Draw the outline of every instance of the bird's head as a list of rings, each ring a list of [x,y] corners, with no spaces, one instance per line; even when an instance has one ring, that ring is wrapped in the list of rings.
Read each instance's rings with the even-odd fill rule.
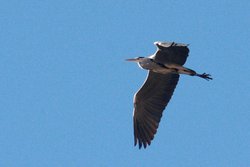
[[[134,58],[126,59],[126,61],[134,62],[138,62],[136,63],[143,61],[144,57],[138,57]]]

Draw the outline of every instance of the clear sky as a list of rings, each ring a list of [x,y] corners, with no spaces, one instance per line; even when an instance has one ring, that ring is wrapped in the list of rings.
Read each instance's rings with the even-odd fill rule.
[[[223,167],[250,167],[250,162],[250,56],[250,0],[222,0],[200,1],[164,0],[159,1],[139,0],[135,1],[129,0],[90,0],[23,0],[8,0],[0,2],[0,138],[0,167],[83,167],[101,167],[134,166],[153,167],[157,166],[178,167],[209,167],[214,166]],[[133,96],[145,80],[148,71],[139,69],[136,64],[125,62],[124,59],[139,56],[147,56],[155,52],[154,41],[172,41],[190,44],[190,55],[185,65],[201,73],[206,72],[212,74],[214,80],[208,82],[197,77],[182,76],[171,100],[163,115],[158,131],[151,145],[146,149],[139,149],[133,146],[133,130],[132,126]]]

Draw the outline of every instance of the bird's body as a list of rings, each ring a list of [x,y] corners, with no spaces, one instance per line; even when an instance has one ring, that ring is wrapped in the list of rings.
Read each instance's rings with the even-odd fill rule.
[[[184,67],[180,65],[169,62],[169,63],[162,64],[157,62],[150,58],[141,58],[140,62],[138,63],[139,67],[144,68],[142,69],[150,70],[157,73],[163,74],[167,74],[171,73],[180,74],[195,75],[196,73],[196,72],[190,69]]]
[[[154,72],[164,74],[171,72],[169,69],[168,69],[162,64],[155,62],[153,59],[149,58],[141,58],[141,60],[138,64],[138,66],[142,68],[143,69],[154,71]]]
[[[138,142],[141,149],[142,145],[146,148],[149,144],[150,145],[156,133],[163,111],[167,105],[171,97],[178,82],[179,78],[179,74],[186,74],[192,76],[197,76],[203,78],[207,80],[212,79],[209,74],[204,73],[202,74],[197,74],[194,70],[184,67],[183,66],[188,56],[189,50],[187,45],[178,43],[170,42],[156,42],[154,43],[158,48],[156,53],[148,57],[138,57],[134,59],[127,59],[128,61],[132,61],[137,62],[140,67],[144,69],[149,70],[148,76],[145,82],[138,92],[134,95],[134,111],[133,115],[134,133],[134,138],[135,146]]]

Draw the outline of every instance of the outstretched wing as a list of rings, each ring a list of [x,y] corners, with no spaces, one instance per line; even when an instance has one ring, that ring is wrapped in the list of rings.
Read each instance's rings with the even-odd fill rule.
[[[135,95],[134,100],[134,115],[133,119],[134,127],[134,138],[135,146],[138,142],[140,149],[142,146],[145,148],[150,145],[156,133],[164,110],[172,96],[179,79],[179,74],[161,74],[149,71],[148,77],[143,85],[140,89]],[[154,55],[150,57],[155,61],[162,64],[175,63],[173,64],[183,65],[186,61],[189,52],[188,45],[179,43],[169,42],[154,42],[158,49]]]
[[[136,145],[138,141],[139,147],[140,149],[143,145],[145,149],[149,145],[150,145],[157,131],[158,126],[162,116],[162,113],[165,108],[170,100],[179,79],[179,74],[161,74],[149,71],[148,77],[143,85],[138,92],[134,95],[134,113],[133,117],[134,131],[134,144]]]
[[[188,46],[189,45],[179,43],[169,42],[156,42],[154,43],[157,47],[158,48],[156,52],[151,58],[158,62],[162,64],[172,63],[182,65],[185,63],[188,56],[189,51]]]

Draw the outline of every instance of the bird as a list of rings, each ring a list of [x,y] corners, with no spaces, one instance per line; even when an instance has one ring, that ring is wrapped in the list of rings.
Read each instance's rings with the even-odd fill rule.
[[[183,66],[185,63],[188,56],[189,52],[188,44],[177,43],[173,42],[162,42],[158,41],[153,43],[157,48],[156,52],[148,57],[138,57],[125,60],[138,63],[138,66],[143,69],[148,70],[148,74],[146,79],[142,87],[135,93],[133,101],[134,105],[133,116],[134,142],[134,146],[138,145],[140,150],[143,146],[145,148],[150,145],[156,133],[163,113],[172,96],[178,82],[180,74],[185,74],[191,76],[196,76],[202,78],[206,80],[212,80],[211,75],[206,73],[200,74],[193,70]]]

